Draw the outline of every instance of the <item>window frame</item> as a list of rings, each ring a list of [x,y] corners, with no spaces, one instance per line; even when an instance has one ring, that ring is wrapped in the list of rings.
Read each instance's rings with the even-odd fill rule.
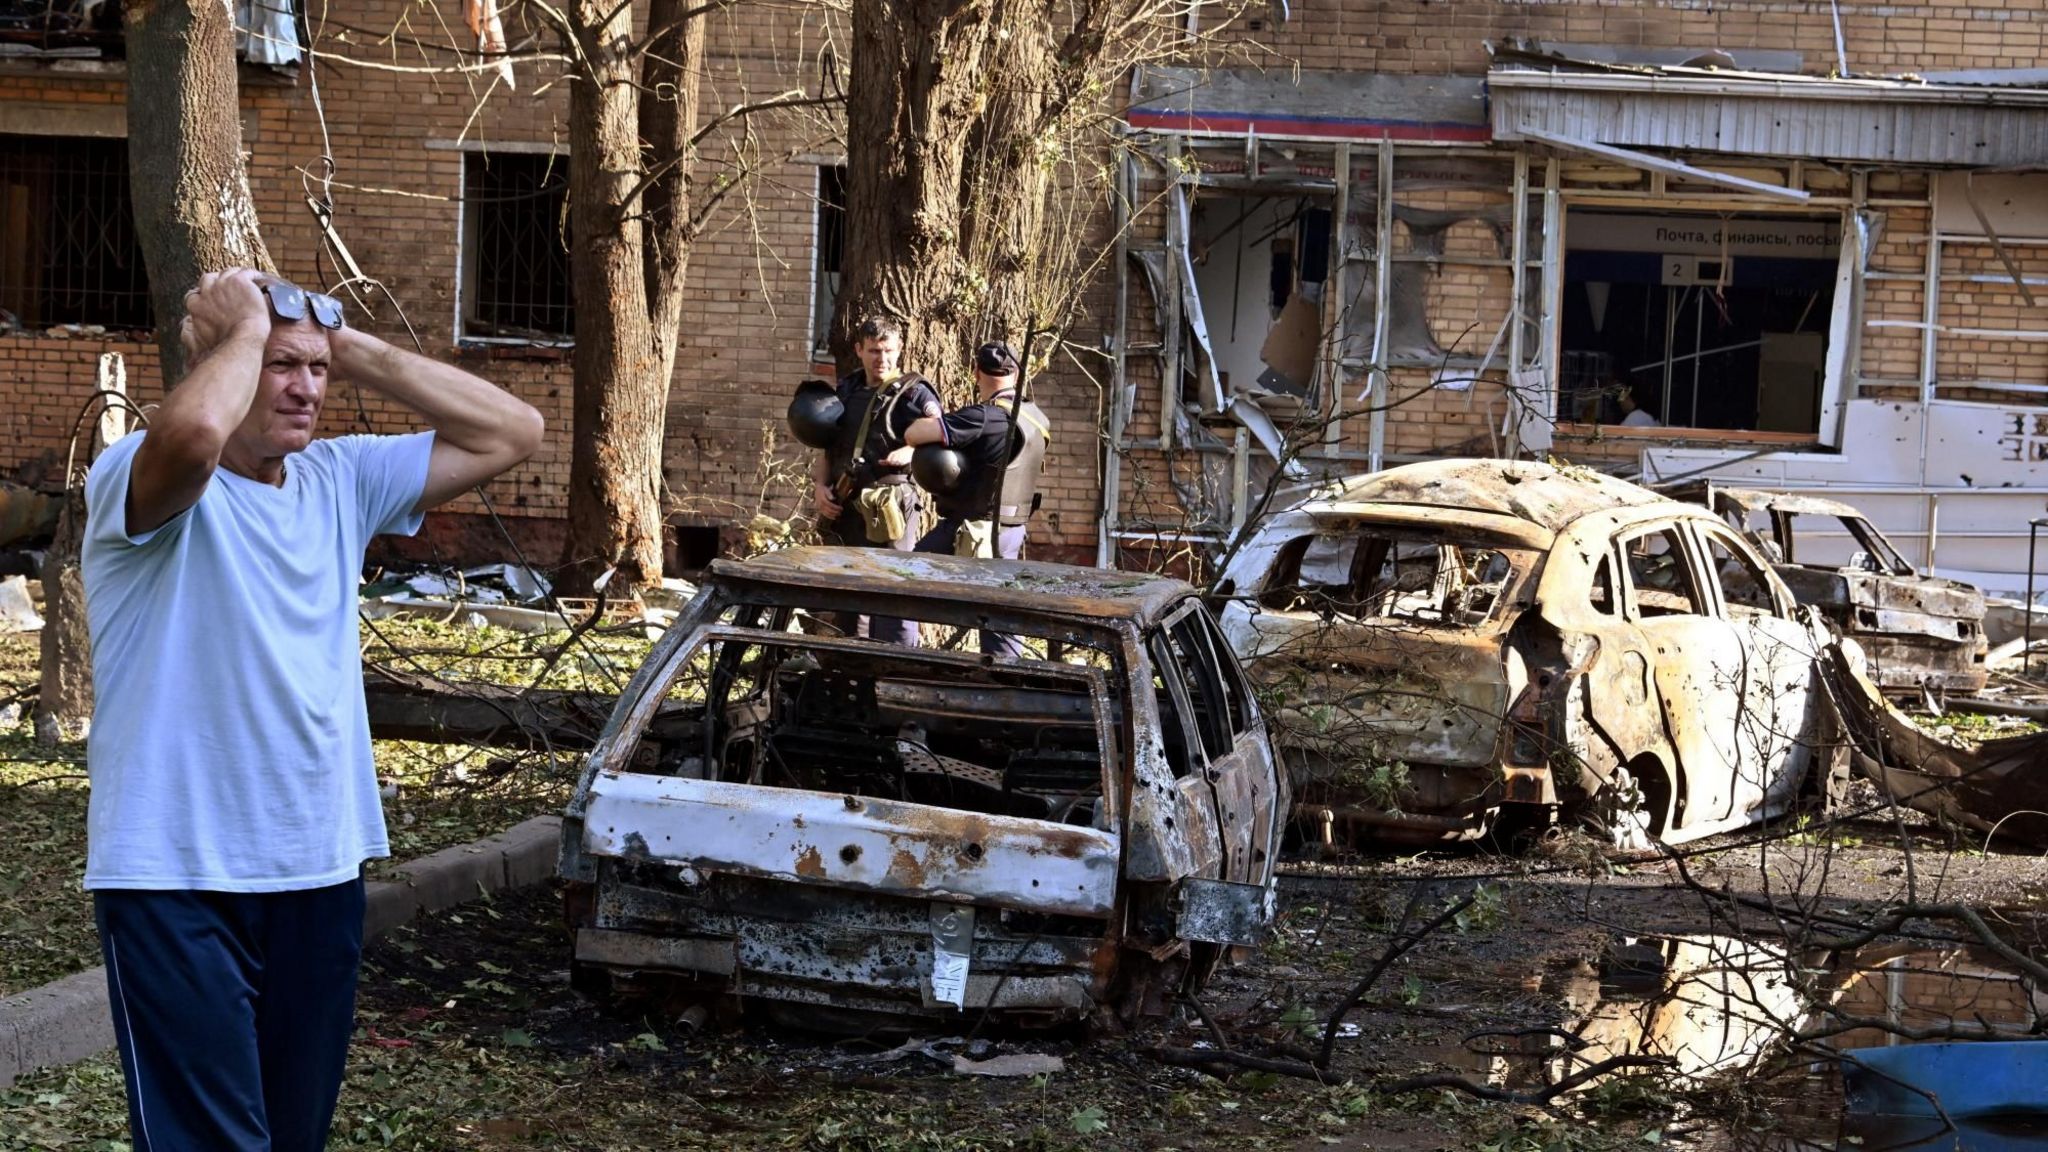
[[[3,186],[23,190],[24,227],[19,254],[34,267],[21,284],[10,286],[6,301],[22,305],[11,334],[39,334],[52,328],[99,328],[109,332],[153,332],[157,318],[139,231],[134,224],[133,192],[125,137],[77,133],[8,132],[0,133],[0,144],[20,151],[20,183]],[[129,249],[108,254],[113,237],[101,233],[84,246],[102,256],[76,263],[54,261],[49,257],[67,254],[64,232],[78,226],[76,200],[59,209],[67,192],[76,194],[98,183],[98,216],[110,228],[126,228]],[[132,316],[96,315],[82,306],[73,318],[59,303],[68,295],[105,306],[117,298],[140,310],[140,323]],[[120,272],[124,256],[133,266],[126,288],[106,288],[109,271]],[[33,192],[39,179],[47,215],[36,215]],[[63,272],[55,284],[47,274],[53,267]]]
[[[837,237],[839,248],[838,266],[829,273],[835,277],[843,275],[846,208],[847,163],[844,159],[814,158],[815,175],[811,219],[811,277],[809,307],[810,354],[814,363],[830,363],[833,358],[830,346],[832,320],[841,285],[835,285],[828,299],[826,292],[824,261],[828,244],[828,213],[836,211],[839,217]],[[827,174],[837,171],[839,201],[836,205],[829,202],[826,193]]]
[[[490,146],[444,145],[461,157],[457,176],[456,267],[453,312],[453,338],[455,345],[570,350],[575,346],[574,329],[573,264],[571,270],[570,329],[553,339],[480,334],[469,331],[472,306],[477,290],[477,243],[478,211],[468,197],[471,162],[487,163],[491,155],[518,156],[543,155],[566,169],[570,149],[552,144],[497,143]]]
[[[1684,522],[1639,524],[1615,535],[1611,549],[1622,585],[1622,618],[1639,625],[1651,620],[1672,617],[1686,617],[1708,619],[1726,619],[1718,611],[1718,602],[1707,596],[1696,568],[1696,547]],[[1644,616],[1637,594],[1639,590],[1634,570],[1629,561],[1628,546],[1636,540],[1658,534],[1668,534],[1676,544],[1679,560],[1679,570],[1688,584],[1688,594],[1694,607],[1693,612],[1665,612]]]
[[[1734,620],[1734,606],[1728,598],[1726,586],[1720,578],[1718,566],[1712,559],[1711,548],[1718,542],[1739,561],[1754,568],[1771,600],[1770,616],[1780,619],[1792,619],[1792,607],[1780,582],[1774,580],[1768,563],[1750,555],[1743,550],[1740,535],[1719,522],[1699,521],[1692,526],[1698,538],[1700,577],[1710,583],[1714,594],[1713,598],[1723,619]]]

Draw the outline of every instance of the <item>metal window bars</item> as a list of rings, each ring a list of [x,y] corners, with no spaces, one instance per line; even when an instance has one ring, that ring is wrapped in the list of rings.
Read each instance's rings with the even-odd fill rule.
[[[464,337],[552,343],[574,334],[574,303],[569,250],[570,237],[567,204],[568,167],[565,155],[498,152],[468,154],[465,163]]]
[[[149,329],[153,323],[145,265],[134,228],[125,140],[115,139],[0,135],[0,311],[0,328],[42,329],[62,325],[94,325],[117,329]]]

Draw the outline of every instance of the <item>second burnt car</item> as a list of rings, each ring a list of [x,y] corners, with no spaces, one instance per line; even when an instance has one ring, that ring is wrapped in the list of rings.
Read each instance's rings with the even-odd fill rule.
[[[590,756],[563,823],[561,868],[576,934],[575,974],[586,987],[654,973],[688,989],[801,1006],[802,1019],[842,1011],[936,1017],[993,1009],[1040,1019],[1155,1012],[1185,980],[1200,980],[1230,945],[1256,942],[1274,914],[1274,867],[1290,797],[1247,682],[1196,590],[1176,580],[1037,563],[977,560],[876,549],[801,548],[713,566],[699,592],[635,676]],[[812,633],[842,614],[898,616],[964,637],[988,627],[1024,639],[1026,657],[1013,659]]]
[[[1706,505],[1747,536],[1768,559],[1800,603],[1815,606],[1840,635],[1856,641],[1866,657],[1870,677],[1889,697],[1919,699],[1923,693],[1973,695],[1988,683],[1985,595],[1973,585],[1921,573],[1864,514],[1848,504],[1808,495],[1700,484],[1673,492],[1674,497]]]
[[[1591,470],[1495,460],[1443,460],[1400,467],[1336,484],[1261,522],[1234,553],[1214,591],[1221,624],[1266,701],[1275,744],[1294,773],[1298,813],[1309,836],[1431,841],[1545,827],[1561,816],[1593,825],[1623,844],[1692,840],[1785,812],[1805,793],[1831,795],[1846,779],[1846,755],[1818,663],[1831,638],[1821,620],[1797,604],[1751,543],[1709,512]]]

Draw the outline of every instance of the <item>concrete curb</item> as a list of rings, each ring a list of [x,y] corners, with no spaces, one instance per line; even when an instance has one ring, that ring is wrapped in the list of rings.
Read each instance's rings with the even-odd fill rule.
[[[469,844],[455,846],[408,863],[397,870],[398,880],[368,883],[365,922],[365,941],[378,938],[425,912],[439,912],[482,896],[542,883],[554,874],[559,844],[559,817],[533,818],[503,833]],[[9,1087],[21,1074],[85,1059],[115,1046],[104,968],[95,967],[0,1000],[0,1088]]]

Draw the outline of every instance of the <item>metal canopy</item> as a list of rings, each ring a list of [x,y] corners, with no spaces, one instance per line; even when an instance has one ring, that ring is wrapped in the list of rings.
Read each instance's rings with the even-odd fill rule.
[[[1197,136],[1251,136],[1273,140],[1393,140],[1417,143],[1458,144],[1484,143],[1490,138],[1483,76],[1409,75],[1353,72],[1285,72],[1254,69],[1204,69],[1146,66],[1136,70],[1126,121],[1137,129]]]
[[[1580,71],[1543,68],[1498,63],[1488,76],[1494,134],[1501,141],[1562,139],[1610,145],[1766,157],[1970,167],[2036,167],[2048,162],[2048,89],[1924,83],[1893,80],[1847,80],[1682,68]]]

